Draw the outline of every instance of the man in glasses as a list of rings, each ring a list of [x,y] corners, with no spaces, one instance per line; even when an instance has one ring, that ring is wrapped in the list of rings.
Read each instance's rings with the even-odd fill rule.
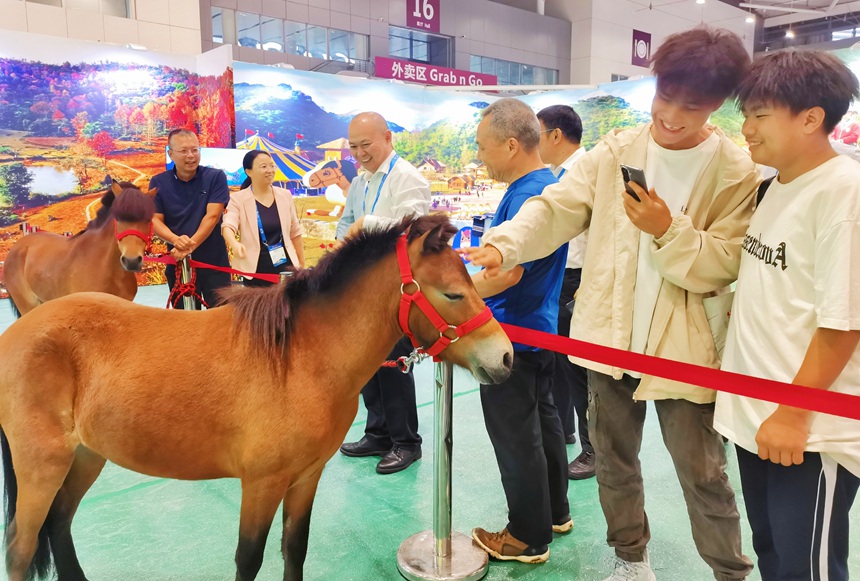
[[[154,233],[167,242],[172,256],[178,260],[192,255],[195,260],[215,266],[230,267],[226,247],[220,235],[220,225],[225,206],[229,201],[229,192],[225,174],[220,170],[200,165],[200,149],[197,136],[188,129],[174,129],[168,135],[168,153],[174,167],[151,178],[149,189],[158,188],[155,200],[156,212],[153,218]],[[229,274],[208,269],[197,269],[196,286],[204,301],[211,306],[216,302],[215,290],[230,285]],[[172,289],[176,280],[176,267],[168,266],[166,270],[168,284]],[[181,300],[175,308],[183,308]]]

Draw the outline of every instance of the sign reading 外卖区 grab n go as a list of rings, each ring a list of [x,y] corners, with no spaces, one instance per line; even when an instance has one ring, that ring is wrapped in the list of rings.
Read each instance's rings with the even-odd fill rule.
[[[384,57],[375,57],[375,76],[381,78],[387,78],[416,83],[437,85],[477,86],[497,84],[497,76],[484,74],[427,64],[423,64]]]

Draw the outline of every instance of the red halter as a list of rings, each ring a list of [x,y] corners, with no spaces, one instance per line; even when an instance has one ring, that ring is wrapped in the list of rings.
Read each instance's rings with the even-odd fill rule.
[[[449,345],[457,341],[461,337],[478,328],[492,318],[492,313],[487,305],[478,315],[458,326],[450,325],[441,317],[422,292],[418,283],[414,278],[411,269],[407,249],[406,234],[397,239],[396,250],[401,279],[401,299],[399,313],[399,323],[404,332],[410,339],[414,347],[419,351],[435,358]],[[410,309],[414,302],[440,333],[440,337],[432,346],[426,350],[419,345],[415,337],[409,328],[408,321]],[[408,293],[404,288],[413,283],[416,288],[415,293]],[[450,338],[444,334],[448,331],[453,331],[454,337]]]
[[[115,235],[117,242],[128,236],[136,236],[145,242],[147,252],[150,248],[152,239],[153,225],[151,221],[148,235],[136,230],[130,229],[119,232],[118,229],[118,221],[115,220],[114,224],[115,228]]]

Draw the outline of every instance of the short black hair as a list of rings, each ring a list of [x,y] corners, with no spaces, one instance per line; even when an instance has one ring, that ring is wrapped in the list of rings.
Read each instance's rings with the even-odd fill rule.
[[[550,130],[559,129],[566,139],[577,144],[581,142],[583,130],[582,122],[580,117],[573,108],[567,105],[552,105],[543,109],[537,113],[537,117],[543,124],[546,130]]]
[[[172,139],[175,135],[188,135],[196,137],[196,134],[192,131],[188,129],[184,128],[176,128],[171,130],[168,134],[167,140],[169,146]]]
[[[803,50],[789,48],[765,54],[755,61],[749,73],[740,85],[738,93],[738,105],[740,109],[762,105],[781,105],[787,107],[794,115],[814,107],[820,107],[826,112],[823,127],[827,135],[833,130],[848,110],[852,100],[858,98],[858,80],[843,61],[829,53],[817,50]]]
[[[652,55],[651,68],[657,80],[658,91],[677,91],[709,100],[724,100],[735,93],[738,85],[746,74],[750,66],[751,59],[741,39],[734,33],[725,29],[715,29],[705,26],[700,26],[693,29],[668,36]]]

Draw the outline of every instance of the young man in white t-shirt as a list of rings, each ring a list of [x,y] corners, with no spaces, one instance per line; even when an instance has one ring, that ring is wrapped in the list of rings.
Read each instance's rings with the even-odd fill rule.
[[[834,151],[827,137],[858,95],[858,81],[841,60],[825,52],[788,50],[770,53],[758,60],[739,90],[739,101],[746,119],[742,129],[754,161],[779,170],[753,218],[743,246],[740,271],[722,367],[733,372],[860,396],[860,247],[860,164]],[[860,482],[860,422],[724,393],[718,394],[715,428],[736,444],[744,499],[763,580],[848,580],[848,516]]]

